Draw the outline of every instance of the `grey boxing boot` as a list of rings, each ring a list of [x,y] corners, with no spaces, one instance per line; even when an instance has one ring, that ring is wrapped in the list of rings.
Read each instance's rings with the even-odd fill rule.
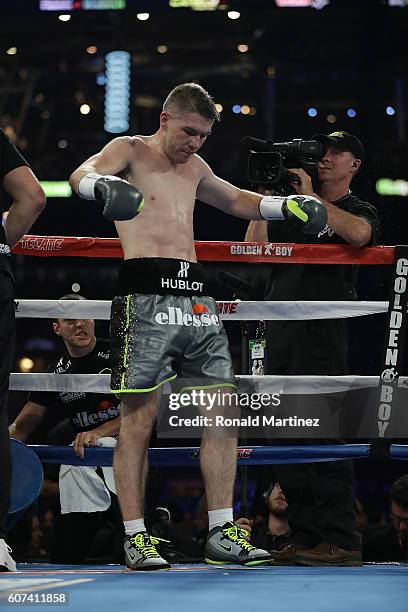
[[[253,566],[272,563],[273,559],[267,551],[256,548],[247,541],[244,536],[248,535],[248,532],[231,522],[227,522],[221,527],[219,526],[212,529],[208,535],[205,547],[205,562],[212,564],[237,564],[249,566]]]
[[[127,567],[133,570],[139,570],[143,571],[154,570],[166,570],[170,568],[170,564],[166,560],[161,557],[157,551],[156,546],[161,539],[150,536],[146,531],[136,533],[132,535],[126,535],[124,542],[125,560]]]

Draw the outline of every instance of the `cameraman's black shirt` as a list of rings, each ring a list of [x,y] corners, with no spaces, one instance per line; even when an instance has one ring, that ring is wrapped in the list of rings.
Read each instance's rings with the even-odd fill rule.
[[[358,269],[357,265],[278,264],[271,267],[271,274],[265,290],[265,300],[350,300],[357,299],[355,284]],[[311,235],[303,233],[300,228],[293,226],[286,222],[274,221],[268,223],[268,241],[273,242],[308,244],[348,244],[345,240],[333,232],[329,226],[317,235]],[[370,222],[372,232],[371,244],[375,244],[379,230],[379,219],[375,207],[366,202],[362,201],[350,192],[348,195],[332,203],[343,210]]]
[[[107,421],[111,421],[119,416],[119,400],[112,394],[87,393],[79,391],[77,392],[33,392],[28,396],[29,400],[45,407],[62,411],[62,417],[68,416],[74,429],[79,432],[92,430]],[[66,352],[55,362],[49,366],[48,372],[53,373],[81,374],[106,373],[110,367],[110,346],[108,340],[97,339],[95,347],[89,354],[79,357],[72,357]]]
[[[3,187],[3,180],[6,175],[13,170],[22,166],[28,166],[28,163],[11,142],[0,127],[0,217],[5,210],[8,210],[12,201],[11,196],[7,193]],[[10,271],[9,264],[9,256],[5,255],[0,255],[0,271]],[[6,244],[6,238],[4,229],[2,224],[0,221],[0,244]]]

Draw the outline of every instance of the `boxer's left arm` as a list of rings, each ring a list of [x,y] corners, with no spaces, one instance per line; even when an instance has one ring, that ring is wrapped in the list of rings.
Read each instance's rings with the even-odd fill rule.
[[[201,170],[201,178],[197,190],[197,198],[200,200],[229,214],[246,219],[251,219],[260,220],[263,218],[259,211],[259,206],[262,196],[256,193],[238,188],[226,181],[216,176],[208,165],[200,157],[199,159],[202,165]]]
[[[245,193],[250,194],[251,200],[253,195],[254,197],[255,206],[254,209],[256,216],[257,214],[256,220],[251,218],[244,238],[245,242],[268,242],[268,226],[267,222],[263,220],[259,213],[259,202],[263,199],[261,195],[251,191],[245,192]],[[218,182],[213,186],[217,194],[219,189],[221,192],[220,197],[213,206],[219,208],[218,203],[223,201],[223,197],[230,197],[232,202],[238,197],[241,190],[227,182],[214,177],[222,182],[220,186]],[[204,198],[212,197],[211,194],[212,182],[201,181],[197,193],[197,198],[209,204],[211,203]],[[210,188],[210,196],[205,192]],[[244,207],[248,210],[248,204],[244,203]],[[224,209],[224,213],[229,211]]]
[[[265,196],[246,190],[240,189],[215,175],[207,164],[199,158],[202,164],[201,177],[197,189],[197,198],[204,202],[221,210],[226,213],[246,219],[261,220],[284,220],[289,223],[300,226],[304,233],[317,234],[325,227],[327,220],[327,212],[320,200],[313,196],[296,195],[283,197],[279,196]]]
[[[331,230],[350,244],[361,248],[370,242],[372,235],[372,229],[370,223],[363,218],[352,214],[341,209],[335,205],[323,199],[314,192],[312,184],[311,178],[303,169],[297,168],[291,168],[290,172],[297,175],[299,180],[292,183],[293,188],[296,193],[308,195],[319,199],[324,205],[327,211],[328,218],[327,222]]]

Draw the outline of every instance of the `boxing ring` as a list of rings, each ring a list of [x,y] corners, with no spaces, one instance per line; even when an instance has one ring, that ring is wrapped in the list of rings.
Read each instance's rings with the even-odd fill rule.
[[[293,612],[297,610],[342,612],[347,608],[364,612],[406,612],[408,597],[408,563],[366,564],[358,568],[277,566],[254,568],[237,566],[175,565],[167,572],[131,572],[120,566],[61,566],[42,564],[19,564],[19,572],[0,578],[0,604],[12,605],[10,595],[29,591],[38,594],[65,593],[69,598],[69,605],[78,611],[91,604],[106,612],[114,605],[120,607],[138,605],[147,610],[175,609],[181,612],[245,606],[272,609],[277,612]],[[218,306],[221,319],[228,320],[329,318],[361,316],[388,311],[387,329],[392,327],[394,312],[401,312],[405,326],[406,292],[400,279],[405,277],[397,265],[407,254],[407,247],[372,247],[360,249],[335,245],[322,246],[224,242],[220,243],[196,243],[197,256],[200,261],[226,261],[260,263],[310,263],[395,265],[390,302],[292,302],[288,313],[288,302],[221,302]],[[256,465],[366,459],[372,456],[396,460],[408,460],[408,445],[391,443],[380,429],[377,438],[366,444],[291,446],[265,446],[239,445],[237,461],[241,469]],[[76,238],[25,236],[13,252],[38,256],[122,257],[118,239]],[[345,390],[348,386],[377,389],[380,398],[384,384],[392,388],[396,398],[399,389],[407,387],[407,381],[398,375],[404,337],[403,333],[392,376],[386,362],[387,353],[384,349],[384,363],[379,376],[323,377],[285,377],[285,388],[300,392],[307,386],[313,394],[322,388],[333,391]],[[109,392],[109,375],[22,374],[12,373],[10,379],[10,390],[25,390]],[[83,301],[16,300],[16,317],[109,319],[111,302]],[[113,448],[86,448],[84,460],[79,459],[70,447],[32,445],[28,448],[44,463],[112,466]],[[198,467],[200,450],[195,447],[149,449],[149,464],[161,467]],[[282,386],[282,377],[262,376],[262,387],[271,391]],[[383,416],[392,422],[393,398],[388,401],[389,410]],[[240,375],[244,383],[254,377]],[[46,604],[40,601],[35,605],[46,608]],[[22,484],[13,482],[18,489]]]
[[[363,612],[406,612],[406,603],[408,596],[408,568],[401,565],[375,565],[358,568],[338,568],[266,567],[255,569],[231,566],[220,568],[216,566],[174,566],[166,572],[125,572],[122,568],[106,566],[83,567],[38,565],[21,568],[21,573],[0,578],[0,605],[12,609],[15,604],[6,602],[10,592],[14,594],[31,592],[35,595],[65,594],[69,610],[84,610],[91,606],[102,612],[109,612],[113,609],[125,610],[132,607],[148,612],[171,610],[182,612],[222,611],[227,606],[237,610],[249,606],[254,610],[273,610],[277,612],[295,612],[299,610],[306,612],[343,612],[348,609]],[[51,606],[36,604],[35,609],[45,610]]]

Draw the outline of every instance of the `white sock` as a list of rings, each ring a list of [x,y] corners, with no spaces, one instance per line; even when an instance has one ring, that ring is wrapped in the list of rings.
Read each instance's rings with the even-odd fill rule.
[[[233,522],[233,508],[223,508],[225,509],[210,510],[208,511],[209,527],[209,531],[215,527],[219,526],[223,526],[227,522]]]
[[[146,531],[145,523],[144,522],[144,518],[133,520],[128,521],[124,521],[124,523],[125,531],[126,535],[132,535],[139,532]]]

